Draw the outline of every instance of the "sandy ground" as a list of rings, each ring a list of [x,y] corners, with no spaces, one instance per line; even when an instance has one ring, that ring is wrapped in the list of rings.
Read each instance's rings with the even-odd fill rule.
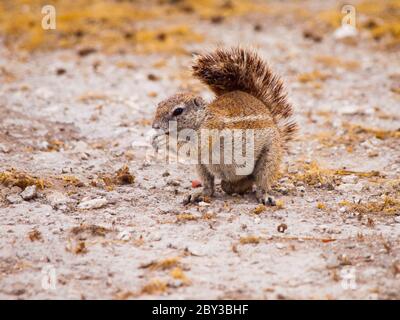
[[[391,210],[360,210],[357,205],[379,203],[388,197],[399,200],[400,148],[398,135],[393,134],[400,128],[399,95],[389,89],[400,79],[400,61],[398,52],[377,50],[370,42],[358,40],[354,46],[335,39],[332,33],[326,34],[320,43],[304,37],[301,24],[296,29],[285,19],[276,20],[257,15],[249,15],[217,24],[200,20],[191,22],[199,32],[206,35],[206,41],[186,48],[193,51],[212,48],[216,45],[253,44],[284,79],[301,129],[282,167],[282,178],[273,190],[282,205],[254,214],[257,205],[254,194],[232,197],[223,194],[218,184],[216,195],[208,206],[182,205],[181,200],[191,189],[191,181],[197,177],[191,166],[163,163],[152,156],[149,143],[150,125],[157,102],[178,90],[195,88],[210,100],[211,93],[188,75],[191,55],[178,56],[94,53],[80,58],[74,49],[29,55],[27,59],[16,59],[12,52],[1,48],[0,63],[13,73],[15,79],[3,82],[0,88],[0,171],[15,169],[49,181],[33,200],[22,200],[19,187],[1,186],[0,223],[0,299],[108,299],[112,298],[211,299],[241,298],[260,299],[400,299],[400,212],[394,204]],[[315,163],[324,169],[356,171],[349,175],[332,174],[333,182],[314,182],[303,177],[309,165]],[[134,184],[104,186],[99,177],[113,174],[126,163],[135,178]],[[359,130],[343,143],[340,139],[351,134],[344,128],[347,123],[385,130],[383,138],[372,132]],[[329,56],[345,61],[356,61],[357,66],[332,64],[315,61],[317,56]],[[327,75],[326,79],[298,80],[315,70]],[[97,199],[98,208],[90,208],[91,200]],[[367,176],[372,170],[380,173],[374,177]],[[263,26],[261,31],[254,31],[255,24]]]

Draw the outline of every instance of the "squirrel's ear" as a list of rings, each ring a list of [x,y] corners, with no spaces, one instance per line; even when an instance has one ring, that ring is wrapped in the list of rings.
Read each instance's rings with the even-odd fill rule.
[[[203,104],[203,99],[200,97],[195,97],[193,101],[194,101],[194,104],[198,107],[202,106]]]

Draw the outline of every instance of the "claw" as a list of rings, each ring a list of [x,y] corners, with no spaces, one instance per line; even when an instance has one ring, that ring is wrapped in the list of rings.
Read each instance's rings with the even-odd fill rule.
[[[269,195],[264,192],[258,191],[256,194],[257,200],[261,203],[267,206],[276,206],[276,201],[274,197]]]
[[[211,194],[207,191],[206,191],[202,190],[204,191],[199,191],[193,192],[184,197],[182,204],[186,205],[190,203],[198,203],[203,201],[205,202],[209,202]]]
[[[267,196],[263,198],[262,201],[264,205],[272,206],[276,206],[276,202],[274,198],[270,196]]]

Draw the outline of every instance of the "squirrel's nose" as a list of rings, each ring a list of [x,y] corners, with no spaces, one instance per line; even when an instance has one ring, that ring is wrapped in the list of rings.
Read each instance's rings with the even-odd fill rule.
[[[153,123],[152,126],[152,128],[158,130],[156,129],[160,129],[160,125],[156,123]]]

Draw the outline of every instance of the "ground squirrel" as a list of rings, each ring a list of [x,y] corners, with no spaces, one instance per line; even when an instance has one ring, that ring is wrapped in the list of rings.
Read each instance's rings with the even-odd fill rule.
[[[271,186],[277,177],[283,154],[296,129],[296,125],[292,119],[292,108],[287,100],[281,80],[271,71],[266,63],[253,50],[236,47],[229,49],[220,48],[210,53],[198,56],[193,66],[193,75],[207,85],[215,93],[216,97],[211,103],[206,103],[201,97],[188,93],[177,94],[159,103],[152,127],[160,132],[154,136],[153,145],[157,147],[160,135],[164,137],[171,134],[170,121],[176,121],[176,133],[186,129],[191,129],[200,134],[207,129],[216,131],[229,130],[253,131],[253,149],[254,161],[251,172],[244,175],[236,173],[239,165],[235,159],[230,163],[222,161],[204,163],[200,161],[195,165],[203,186],[201,191],[190,194],[186,200],[191,202],[200,201],[206,197],[211,197],[214,192],[214,177],[221,178],[221,188],[228,194],[236,193],[241,194],[251,190],[256,185],[256,197],[261,203],[273,205],[275,200],[270,195]],[[199,155],[205,147],[211,148],[208,151],[211,155],[217,151],[224,155],[224,144],[208,140],[199,146]],[[241,144],[245,143],[242,135]]]

